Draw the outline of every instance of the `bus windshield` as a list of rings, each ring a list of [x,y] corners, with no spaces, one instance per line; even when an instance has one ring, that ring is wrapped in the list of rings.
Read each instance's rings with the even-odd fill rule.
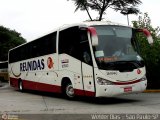
[[[108,25],[110,26],[94,26],[96,29],[98,36],[99,41],[97,46],[94,46],[94,53],[97,63],[97,64],[100,69],[118,70],[121,68],[117,65],[123,66],[124,69],[126,65],[130,65],[132,69],[132,70],[136,68],[144,66],[142,58],[139,56],[137,50],[138,46],[134,36],[135,34],[134,29],[130,28],[131,27],[118,26],[114,26]],[[128,64],[129,63],[131,64]]]

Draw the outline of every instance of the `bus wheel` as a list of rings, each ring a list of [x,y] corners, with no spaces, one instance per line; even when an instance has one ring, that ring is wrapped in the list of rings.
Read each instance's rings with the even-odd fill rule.
[[[73,86],[70,82],[68,83],[67,83],[65,87],[65,91],[63,92],[65,92],[65,96],[69,99],[73,99],[75,95],[74,94],[74,90]]]
[[[19,91],[21,91],[22,93],[23,89],[23,84],[21,79],[19,82]]]

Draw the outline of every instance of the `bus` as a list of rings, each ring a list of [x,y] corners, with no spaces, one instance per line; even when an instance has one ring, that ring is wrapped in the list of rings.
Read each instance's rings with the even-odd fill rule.
[[[136,93],[141,92],[145,90],[147,85],[146,72],[145,66],[143,60],[139,54],[139,46],[138,41],[136,38],[136,34],[142,32],[148,40],[151,45],[153,42],[152,38],[148,30],[144,29],[136,29],[132,27],[110,22],[83,22],[78,24],[65,25],[57,29],[52,31],[47,34],[32,41],[19,46],[10,50],[9,53],[9,73],[10,85],[21,91],[25,89],[35,90],[40,91],[61,93],[68,98],[73,98],[78,95],[80,96],[101,97],[110,97],[122,94],[129,93]]]
[[[0,79],[1,81],[6,80],[7,82],[8,78],[8,61],[1,61],[0,64]]]

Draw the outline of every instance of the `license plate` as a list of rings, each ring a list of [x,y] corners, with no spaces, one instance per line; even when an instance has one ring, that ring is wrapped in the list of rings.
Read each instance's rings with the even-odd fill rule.
[[[132,92],[132,87],[126,87],[125,89],[124,87],[124,92]]]

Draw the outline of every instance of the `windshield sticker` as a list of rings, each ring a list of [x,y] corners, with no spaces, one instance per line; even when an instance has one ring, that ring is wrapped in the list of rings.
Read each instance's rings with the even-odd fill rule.
[[[112,57],[103,57],[97,58],[98,61],[103,62],[108,62],[117,61],[118,59],[118,57],[114,56]]]
[[[96,51],[95,54],[96,57],[103,57],[104,55],[104,51]]]

